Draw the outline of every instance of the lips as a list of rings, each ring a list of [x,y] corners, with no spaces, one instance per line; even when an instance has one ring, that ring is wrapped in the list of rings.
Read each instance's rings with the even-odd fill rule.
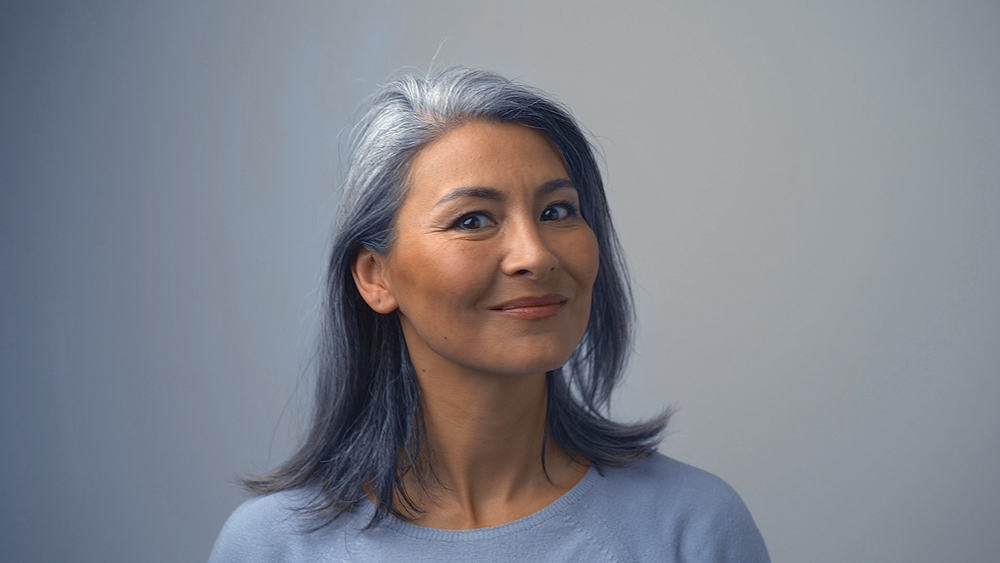
[[[549,294],[541,296],[530,296],[522,297],[505,302],[490,308],[492,310],[510,317],[529,320],[551,317],[558,313],[568,301],[568,297],[558,294]]]

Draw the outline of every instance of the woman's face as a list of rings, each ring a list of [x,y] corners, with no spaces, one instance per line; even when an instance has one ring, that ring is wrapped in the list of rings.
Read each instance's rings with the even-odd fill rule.
[[[578,194],[555,147],[542,133],[521,125],[473,121],[457,127],[421,150],[411,162],[408,191],[396,218],[395,239],[388,255],[371,257],[383,281],[387,303],[397,308],[413,364],[420,370],[462,369],[501,374],[537,374],[562,366],[578,344],[588,323],[593,285],[598,271],[598,246],[595,235],[580,213]]]

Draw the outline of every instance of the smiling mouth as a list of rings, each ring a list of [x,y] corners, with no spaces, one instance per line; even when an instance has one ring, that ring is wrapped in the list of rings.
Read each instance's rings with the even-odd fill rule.
[[[554,316],[559,313],[568,301],[566,296],[554,294],[537,297],[527,297],[515,299],[501,304],[490,309],[509,317],[525,320],[542,319]]]

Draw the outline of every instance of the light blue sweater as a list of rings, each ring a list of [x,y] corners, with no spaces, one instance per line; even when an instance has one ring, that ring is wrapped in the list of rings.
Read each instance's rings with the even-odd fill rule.
[[[421,527],[390,517],[373,530],[363,531],[375,507],[371,504],[340,517],[332,524],[313,533],[300,532],[306,521],[290,508],[303,502],[302,493],[286,492],[249,499],[230,516],[215,543],[209,562],[298,561],[506,561],[524,563],[531,561],[663,561],[756,563],[769,561],[765,544],[746,506],[734,490],[714,475],[656,453],[625,468],[605,468],[603,476],[593,468],[569,491],[541,511],[501,526],[469,530],[444,530]]]

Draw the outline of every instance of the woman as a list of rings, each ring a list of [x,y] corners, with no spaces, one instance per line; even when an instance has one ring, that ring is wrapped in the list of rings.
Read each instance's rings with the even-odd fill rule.
[[[537,91],[483,71],[457,67],[429,77],[403,77],[381,88],[356,128],[329,269],[323,349],[312,431],[296,455],[269,474],[245,483],[257,495],[229,518],[214,547],[212,561],[337,560],[587,560],[767,561],[766,548],[747,510],[732,488],[711,475],[654,452],[668,414],[642,424],[611,422],[603,413],[627,358],[632,317],[629,286],[596,162],[588,142],[567,111]]]

